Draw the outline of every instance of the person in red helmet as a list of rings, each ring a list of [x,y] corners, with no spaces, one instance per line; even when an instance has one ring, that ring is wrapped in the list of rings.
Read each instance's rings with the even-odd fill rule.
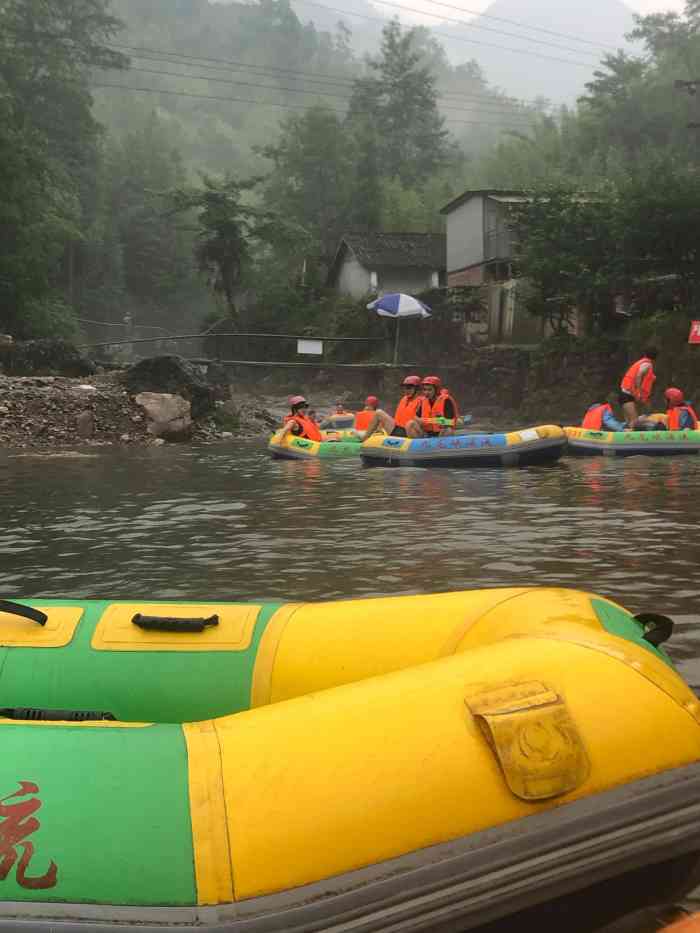
[[[698,418],[691,404],[685,400],[683,391],[674,387],[668,387],[664,393],[667,405],[667,411],[666,413],[668,430],[698,430]]]
[[[369,422],[365,431],[358,431],[361,440],[366,440],[379,428],[383,429],[386,434],[399,437],[415,437],[421,435],[409,432],[416,429],[408,426],[413,424],[421,401],[421,377],[416,375],[409,375],[401,382],[404,393],[398,404],[393,417],[381,409],[377,409]]]
[[[309,405],[304,396],[297,395],[289,397],[290,414],[284,417],[284,425],[280,433],[279,439],[281,440],[289,434],[315,441],[321,441],[322,437],[320,429],[316,422],[309,416],[308,411]]]
[[[436,376],[427,376],[422,381],[423,396],[414,422],[409,426],[410,436],[435,436],[452,432],[456,426],[459,415],[457,402],[445,387],[443,387],[440,378]]]
[[[375,395],[370,395],[365,399],[364,408],[356,414],[354,424],[355,430],[359,432],[366,431],[374,415],[379,407],[379,400]]]

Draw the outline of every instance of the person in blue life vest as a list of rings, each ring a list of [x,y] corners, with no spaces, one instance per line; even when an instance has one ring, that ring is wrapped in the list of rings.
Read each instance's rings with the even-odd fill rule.
[[[594,403],[585,413],[582,423],[582,427],[589,430],[600,431],[622,431],[628,428],[625,423],[618,421],[615,417],[612,407],[609,403]]]

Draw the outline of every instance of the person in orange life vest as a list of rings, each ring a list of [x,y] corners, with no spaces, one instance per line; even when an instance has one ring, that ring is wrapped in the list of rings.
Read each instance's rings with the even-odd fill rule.
[[[622,380],[620,388],[619,402],[622,407],[627,423],[631,426],[638,417],[637,404],[649,402],[656,377],[653,365],[658,355],[657,348],[649,347],[644,352],[643,356],[629,367]]]
[[[289,397],[291,414],[285,416],[283,428],[280,433],[280,441],[290,433],[298,437],[320,442],[322,438],[320,429],[316,422],[309,417],[306,411],[309,407],[307,400],[301,395]]]
[[[443,388],[438,376],[427,376],[422,381],[423,398],[419,406],[415,420],[408,425],[409,436],[417,437],[434,436],[452,433],[458,417],[458,405],[447,389]],[[447,419],[453,423],[448,425],[437,423],[436,418]]]
[[[625,431],[626,425],[615,418],[612,406],[608,403],[596,403],[588,408],[584,416],[582,423],[582,427],[589,430],[600,431]]]
[[[397,437],[415,437],[422,436],[418,433],[412,433],[409,425],[413,423],[421,400],[421,377],[414,375],[408,375],[402,382],[404,393],[397,406],[396,411],[393,417],[381,409],[376,410],[364,432],[358,432],[361,440],[367,440],[378,428],[382,428],[386,434]]]
[[[356,431],[366,431],[373,417],[379,406],[379,401],[376,396],[370,395],[365,400],[364,406],[363,410],[357,413],[355,417],[354,427]]]
[[[668,387],[664,393],[667,404],[667,422],[668,430],[698,430],[698,418],[691,404],[685,400],[683,392],[679,388]]]

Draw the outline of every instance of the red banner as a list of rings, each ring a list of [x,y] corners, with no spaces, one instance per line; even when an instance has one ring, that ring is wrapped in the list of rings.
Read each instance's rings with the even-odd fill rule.
[[[691,324],[689,336],[688,341],[689,344],[700,344],[700,321],[692,321]]]

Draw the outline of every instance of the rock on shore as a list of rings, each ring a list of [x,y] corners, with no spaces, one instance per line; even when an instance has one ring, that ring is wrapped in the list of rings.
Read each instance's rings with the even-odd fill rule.
[[[81,445],[98,447],[113,444],[154,446],[164,443],[159,431],[154,431],[146,409],[139,405],[123,383],[123,373],[115,372],[86,378],[71,378],[60,376],[39,376],[19,377],[0,375],[0,448],[55,449]],[[268,434],[276,419],[260,405],[232,398],[225,402],[216,402],[205,416],[194,420],[183,434],[195,441],[210,442],[233,436],[256,436]],[[182,439],[183,432],[171,434],[164,434]]]

